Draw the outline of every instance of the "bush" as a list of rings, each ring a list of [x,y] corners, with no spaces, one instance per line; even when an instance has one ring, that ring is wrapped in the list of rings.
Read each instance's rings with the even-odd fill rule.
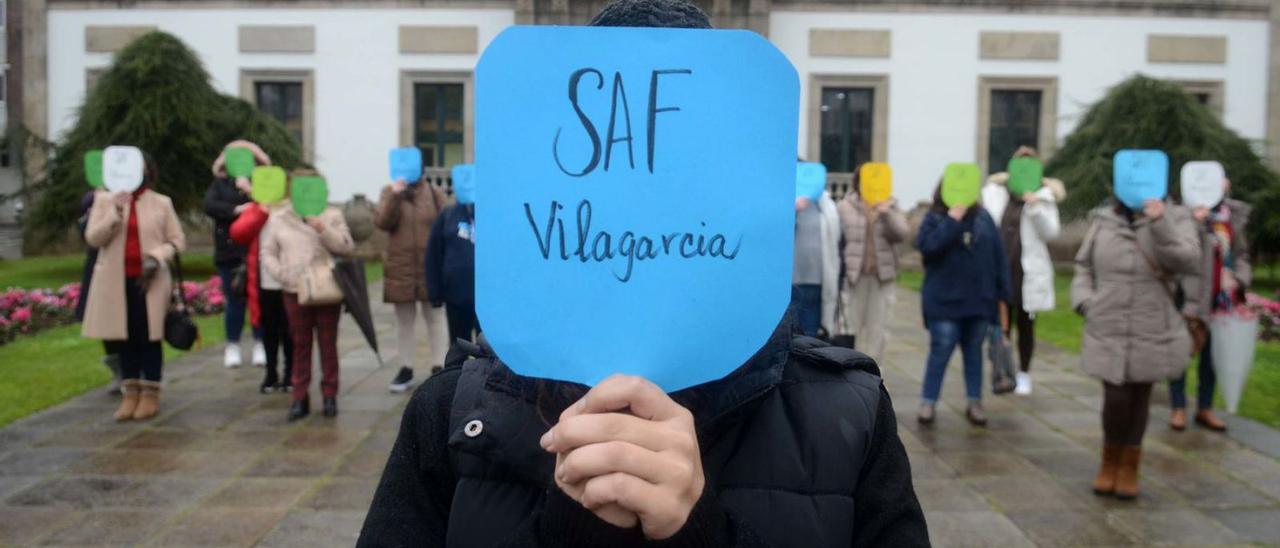
[[[209,83],[209,76],[195,53],[174,36],[158,31],[140,37],[118,53],[79,108],[77,122],[56,145],[43,177],[30,186],[35,204],[26,224],[28,247],[38,247],[64,235],[66,227],[74,225],[81,196],[88,188],[84,179],[83,158],[85,152],[111,145],[134,145],[149,153],[158,166],[159,178],[155,190],[171,197],[180,214],[197,211],[211,177],[210,166],[225,144],[239,137],[259,143],[277,164],[290,168],[302,165],[301,147],[279,122],[240,99],[218,93]]]
[[[9,288],[0,294],[0,347],[21,335],[29,335],[47,328],[76,323],[75,308],[81,294],[80,283],[73,282],[64,285],[57,290]],[[221,281],[216,275],[202,283],[186,281],[182,285],[183,295],[193,314],[203,315],[220,313],[225,305],[225,297],[221,290]]]
[[[1184,163],[1195,160],[1215,160],[1223,164],[1233,184],[1233,195],[1256,205],[1249,229],[1252,245],[1268,251],[1280,250],[1280,218],[1270,213],[1280,207],[1280,177],[1264,165],[1249,143],[1223,124],[1216,115],[1176,84],[1138,75],[1113,87],[1102,100],[1090,107],[1081,122],[1046,166],[1045,173],[1063,180],[1070,190],[1068,198],[1061,206],[1064,217],[1080,218],[1111,195],[1112,159],[1116,151],[1130,148],[1164,150],[1170,157],[1170,194],[1179,196],[1179,172]]]

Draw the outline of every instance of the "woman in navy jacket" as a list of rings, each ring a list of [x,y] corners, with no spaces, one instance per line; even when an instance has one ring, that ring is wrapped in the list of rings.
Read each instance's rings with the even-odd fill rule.
[[[1009,302],[1008,269],[997,226],[985,211],[977,205],[948,207],[942,202],[940,184],[934,195],[933,205],[921,224],[917,237],[917,246],[922,255],[925,274],[922,296],[922,309],[925,323],[930,333],[930,346],[922,392],[922,401],[917,417],[920,423],[930,424],[935,417],[934,408],[939,397],[947,364],[956,346],[961,346],[968,403],[965,415],[972,424],[982,426],[987,422],[981,406],[982,384],[982,342],[988,323],[996,316],[997,302]]]
[[[462,203],[463,197],[459,196],[459,202],[443,210],[434,223],[428,240],[425,261],[427,291],[434,307],[445,306],[449,335],[451,343],[459,339],[472,340],[473,333],[481,332],[475,313],[474,281],[475,203]]]

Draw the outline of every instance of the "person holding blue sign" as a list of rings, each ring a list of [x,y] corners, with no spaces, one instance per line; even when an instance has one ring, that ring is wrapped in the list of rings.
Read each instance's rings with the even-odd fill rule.
[[[1033,392],[1030,372],[1035,343],[1035,314],[1055,309],[1054,270],[1047,243],[1057,238],[1060,228],[1057,204],[1066,198],[1065,186],[1059,179],[1044,177],[1038,151],[1024,145],[1015,152],[1006,172],[991,174],[982,189],[982,204],[999,226],[1009,267],[1011,292],[1002,333],[993,331],[993,336],[1009,337],[1014,327],[1018,333],[1019,371],[1016,376],[1015,394],[1027,396]],[[992,344],[1003,344],[997,340]]]
[[[393,303],[397,321],[397,338],[401,367],[389,386],[390,392],[401,393],[413,386],[414,355],[417,344],[414,334],[415,317],[420,312],[426,324],[430,356],[428,364],[433,372],[442,368],[448,343],[444,308],[433,304],[428,292],[425,265],[426,252],[435,222],[449,202],[442,188],[423,179],[421,153],[415,146],[392,150],[391,156],[391,174],[393,182],[385,187],[374,211],[373,225],[389,234],[384,254],[384,302]]]
[[[798,171],[794,252],[792,276],[797,300],[797,312],[801,333],[811,337],[818,336],[820,329],[829,335],[836,334],[836,307],[839,291],[840,258],[839,254],[840,220],[835,203],[826,190],[826,170],[822,164],[800,163]],[[811,176],[805,171],[814,171]]]
[[[1187,366],[1192,342],[1182,312],[1175,303],[1174,278],[1199,275],[1201,249],[1192,223],[1184,219],[1185,209],[1166,206],[1168,159],[1162,151],[1122,150],[1114,158],[1113,197],[1090,213],[1090,226],[1075,260],[1075,273],[1071,288],[1072,307],[1085,318],[1081,363],[1084,372],[1103,381],[1102,427],[1103,431],[1102,463],[1093,483],[1094,493],[1132,500],[1139,494],[1138,473],[1153,383],[1178,378]]]
[[[890,401],[872,359],[792,332],[796,321],[789,313],[794,161],[798,81],[786,58],[759,36],[746,31],[708,31],[706,14],[685,0],[619,0],[606,6],[591,24],[597,27],[512,27],[493,40],[477,68],[477,154],[483,207],[476,249],[476,290],[488,345],[457,342],[443,371],[427,380],[412,397],[357,546],[611,546],[928,546],[929,539]],[[660,234],[627,278],[626,259],[600,235],[597,255],[576,251],[578,210],[587,225],[585,201],[592,204],[591,234],[628,231],[627,243],[652,238],[638,230],[665,223],[675,256],[664,254]],[[510,164],[506,156],[534,148],[489,146],[497,142],[552,143],[559,124],[607,118],[611,93],[619,97],[617,124],[595,137],[602,153],[594,162],[585,121],[560,135],[565,174],[543,145],[535,163]],[[635,93],[631,80],[609,87],[639,72],[651,91],[652,116],[639,116],[633,142],[654,138],[653,156],[642,143],[628,162],[620,94]],[[694,231],[700,214],[710,230],[735,235],[760,222],[732,259],[710,255],[708,235],[700,246]],[[584,65],[610,77],[583,77],[574,96],[604,100],[578,111],[565,103],[564,81]],[[757,111],[726,117],[715,111],[754,94]],[[711,145],[711,136],[753,143],[744,148],[671,146],[672,142]],[[621,228],[610,222],[630,208],[654,221]],[[734,192],[739,202],[708,202],[712,191]],[[704,170],[740,170],[743,176],[697,177]],[[532,67],[546,79],[510,85]],[[785,131],[764,131],[756,124],[765,119],[783,122]],[[538,201],[538,218],[523,213],[522,201]],[[564,194],[542,203],[535,193],[562,190]],[[668,185],[684,188],[685,200],[673,200]],[[745,288],[725,301],[716,289]],[[603,171],[579,177],[582,167],[594,163]],[[728,103],[691,103],[694,94]],[[736,328],[722,335],[712,318]],[[622,370],[638,356],[660,356]],[[576,304],[594,312],[565,313]],[[494,301],[504,289],[520,290]],[[498,116],[506,108],[520,118]]]
[[[246,306],[256,308],[249,298],[247,288],[246,246],[237,243],[230,237],[230,226],[241,213],[252,204],[250,174],[255,165],[271,165],[270,157],[255,143],[245,140],[237,140],[228,143],[213,162],[212,171],[214,178],[207,189],[203,202],[204,211],[214,222],[214,261],[221,282],[225,303],[223,316],[225,333],[224,366],[230,368],[239,367],[242,362],[240,339],[245,324]],[[267,363],[266,351],[262,341],[262,329],[254,324],[251,330],[254,338],[252,364],[262,366]]]
[[[425,262],[426,292],[434,308],[445,307],[449,341],[470,340],[482,330],[476,315],[475,292],[475,187],[474,166],[460,165],[453,168],[453,187],[456,203],[446,206],[435,219],[426,245]]]
[[[931,424],[935,418],[935,407],[939,398],[947,365],[956,347],[961,347],[967,401],[965,416],[974,426],[985,426],[987,421],[982,405],[982,382],[983,376],[982,343],[999,304],[1009,302],[1008,265],[998,229],[988,213],[977,204],[978,172],[972,164],[953,164],[935,192],[933,204],[921,223],[916,243],[922,257],[925,274],[921,297],[924,322],[930,334],[930,345],[917,420],[923,424]]]

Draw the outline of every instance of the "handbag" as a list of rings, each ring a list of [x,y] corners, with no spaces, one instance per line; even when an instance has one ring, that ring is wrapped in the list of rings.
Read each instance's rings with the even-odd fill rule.
[[[198,328],[191,317],[190,309],[185,299],[182,289],[183,280],[180,255],[174,254],[174,282],[171,289],[170,302],[164,321],[164,339],[168,344],[176,349],[186,351],[191,349],[199,337]]]
[[[247,265],[242,264],[232,269],[229,291],[233,294],[242,297],[247,295],[247,287],[248,283],[247,274]]]
[[[309,266],[302,274],[297,285],[297,296],[299,304],[305,306],[319,306],[337,304],[343,301],[343,295],[333,273],[333,261],[329,260],[326,264]]]
[[[1003,335],[1001,326],[992,326],[988,348],[988,356],[992,365],[992,390],[994,394],[1004,394],[1013,391],[1016,386],[1016,375],[1013,363],[1012,351],[1009,342]]]
[[[1175,310],[1180,309],[1178,290],[1171,289],[1168,283],[1175,278],[1162,267],[1144,250],[1136,238],[1133,242],[1135,248],[1156,274],[1161,285],[1174,303]],[[1200,354],[1208,338],[1208,333],[1202,321],[1197,318],[1189,318],[1180,313],[1178,314],[1183,317],[1184,325],[1191,339],[1190,357],[1194,357]]]
[[[847,324],[845,318],[843,303],[844,300],[842,292],[838,292],[836,302],[836,328],[838,333],[830,337],[829,341],[832,345],[851,349],[855,349],[856,337],[854,334],[845,333]],[[840,277],[840,288],[844,287],[843,276]]]

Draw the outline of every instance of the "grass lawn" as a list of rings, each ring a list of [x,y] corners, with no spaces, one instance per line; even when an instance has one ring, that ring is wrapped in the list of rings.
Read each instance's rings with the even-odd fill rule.
[[[101,341],[81,338],[79,323],[42,331],[32,336],[22,337],[0,348],[0,427],[30,414],[106,384],[110,377],[109,371],[101,365],[102,347]],[[0,261],[0,289],[13,286],[29,288],[56,287],[71,281],[79,281],[83,256],[40,257],[11,261]],[[202,340],[194,350],[220,347],[225,341],[220,314],[196,318]],[[202,280],[213,274],[212,261],[210,256],[188,255],[183,258],[189,280]],[[383,272],[381,262],[366,263],[366,274],[370,283],[381,279]],[[165,360],[184,354],[164,344]]]
[[[84,254],[33,257],[16,260],[0,260],[0,289],[15,287],[29,289],[48,288],[55,289],[67,283],[81,281]],[[183,254],[182,259],[185,279],[189,281],[204,281],[215,274],[212,257],[204,254]]]
[[[1240,403],[1239,414],[1280,429],[1280,342],[1260,342],[1257,347],[1254,364]],[[1070,309],[1070,294],[1071,272],[1059,272],[1055,279],[1056,301],[1056,310],[1037,314],[1036,325],[1037,340],[1048,342],[1060,348],[1076,353],[1080,351],[1084,320]],[[919,292],[923,282],[923,273],[918,271],[905,271],[900,274],[899,285]],[[1188,374],[1188,395],[1193,400],[1197,381],[1195,370],[1197,364],[1193,363]],[[1219,408],[1225,407],[1219,394],[1216,404]],[[1162,384],[1156,390],[1165,390]]]

